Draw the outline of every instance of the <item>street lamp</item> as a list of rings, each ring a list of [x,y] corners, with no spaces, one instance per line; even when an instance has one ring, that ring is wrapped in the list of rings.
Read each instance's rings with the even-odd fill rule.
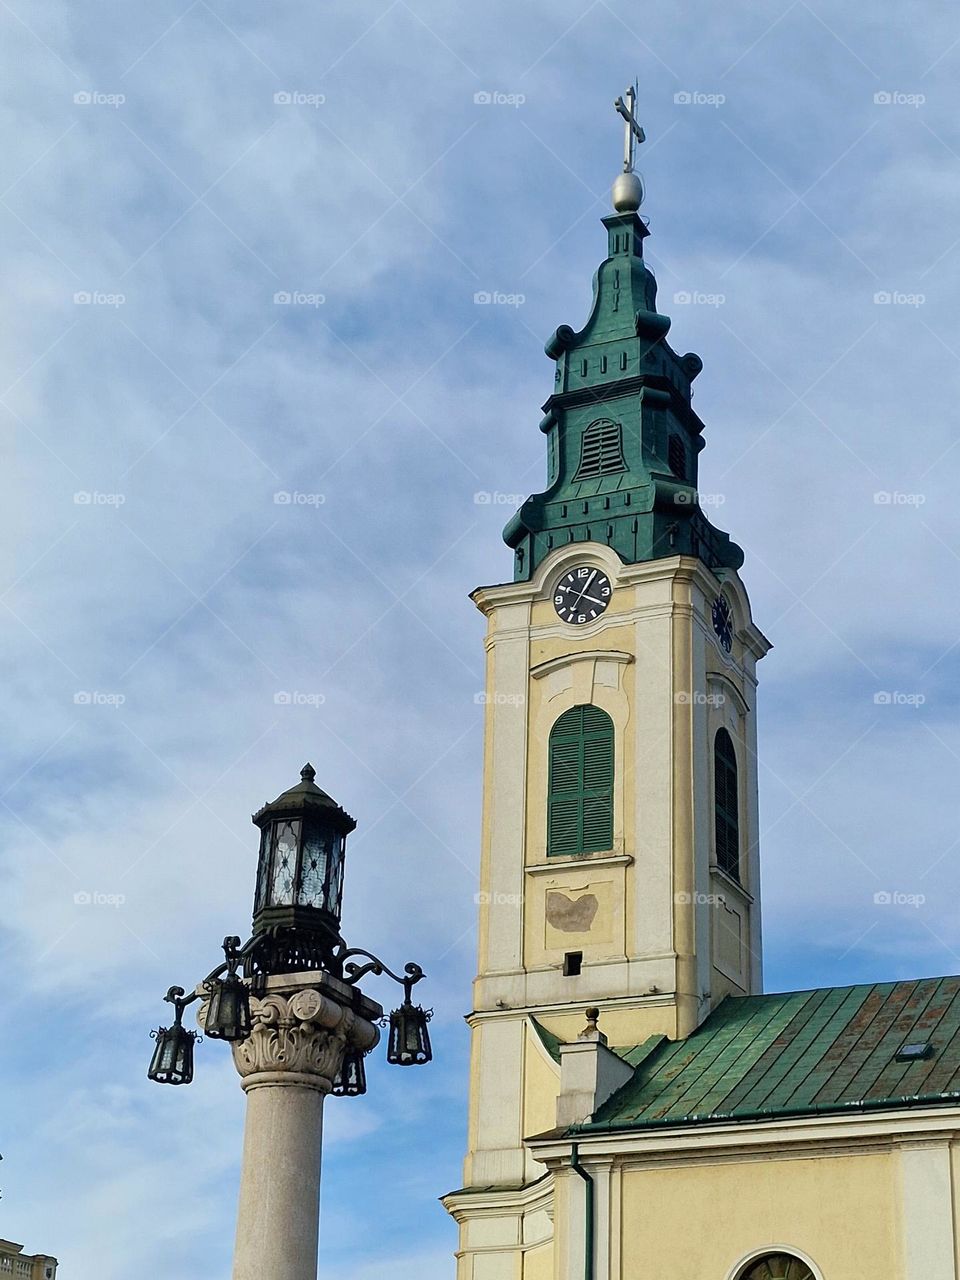
[[[209,974],[188,997],[180,987],[171,988],[165,998],[176,1006],[175,1024],[151,1033],[157,1042],[148,1076],[157,1083],[186,1084],[192,1080],[193,1046],[199,1037],[182,1026],[183,1009],[197,999],[206,1001],[202,1026],[208,1038],[237,1043],[247,1039],[253,1027],[249,998],[267,976],[321,971],[353,987],[367,974],[388,976],[405,988],[403,1003],[390,1013],[387,1061],[393,1065],[420,1065],[433,1060],[427,1025],[433,1012],[411,1002],[412,987],[425,976],[420,966],[408,962],[401,977],[365,949],[347,947],[340,933],[346,838],[357,822],[315,783],[316,772],[309,762],[301,769],[300,782],[260,809],[251,819],[261,832],[252,935],[243,945],[237,935],[223,939],[224,962]],[[343,1097],[366,1092],[362,1056],[355,1062],[345,1050],[348,1081],[338,1074],[334,1092]],[[357,955],[367,960],[362,966],[352,961]],[[242,962],[245,976],[237,974]]]
[[[433,1059],[427,1026],[433,1012],[413,1003],[412,989],[424,976],[419,964],[408,963],[399,975],[369,951],[348,947],[340,932],[346,839],[357,823],[315,783],[315,769],[308,763],[301,771],[300,782],[252,815],[260,837],[252,932],[246,943],[232,935],[223,940],[224,961],[186,995],[182,987],[171,987],[165,998],[175,1009],[174,1022],[151,1033],[156,1042],[147,1077],[155,1083],[190,1084],[197,1033],[183,1027],[183,1012],[193,1001],[203,1001],[197,1022],[208,1038],[228,1041],[248,1101],[233,1280],[315,1280],[323,1097],[357,1096],[366,1092],[365,1056],[379,1040],[378,1025],[388,1026],[387,1061],[398,1066],[420,1065]],[[388,1015],[359,989],[359,981],[366,975],[386,975],[403,987],[403,1002]]]

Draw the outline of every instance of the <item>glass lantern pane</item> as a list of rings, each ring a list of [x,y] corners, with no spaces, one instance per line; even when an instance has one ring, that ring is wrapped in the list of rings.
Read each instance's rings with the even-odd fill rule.
[[[274,906],[292,905],[294,901],[294,887],[299,839],[299,820],[275,822],[273,830],[273,846],[270,873],[270,883],[269,896],[267,905]]]
[[[336,903],[328,902],[328,869],[332,852],[334,835],[330,830],[309,822],[305,828],[300,883],[297,901],[299,905],[327,910],[336,909]]]
[[[267,891],[269,883],[269,850],[271,829],[269,827],[261,833],[260,849],[259,853],[255,905],[254,910],[258,913],[266,904]]]
[[[331,894],[331,908],[339,919],[342,900],[345,863],[345,847],[346,839],[345,835],[339,835],[336,840],[336,861],[331,878],[332,885]]]

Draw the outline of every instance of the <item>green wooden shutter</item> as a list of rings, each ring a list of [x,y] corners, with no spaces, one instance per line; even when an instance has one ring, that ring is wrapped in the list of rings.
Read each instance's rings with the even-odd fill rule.
[[[558,719],[551,730],[549,745],[548,816],[547,854],[551,856],[602,851],[612,848],[613,838],[614,729],[611,718],[600,708],[588,704],[571,708]]]
[[[733,742],[727,730],[720,728],[715,739],[714,763],[715,813],[715,853],[718,866],[728,874],[740,880],[740,853],[738,771],[736,754]]]

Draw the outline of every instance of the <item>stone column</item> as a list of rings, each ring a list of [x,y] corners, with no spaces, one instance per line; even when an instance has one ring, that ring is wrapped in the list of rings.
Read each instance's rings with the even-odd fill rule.
[[[383,1012],[378,1005],[326,974],[311,973],[268,978],[263,992],[251,998],[253,1030],[248,1039],[233,1046],[234,1061],[247,1097],[247,1106],[233,1280],[316,1280],[317,1268],[322,1120],[323,1099],[330,1090],[347,1045],[366,1050],[376,1045],[380,1034],[373,1021]]]

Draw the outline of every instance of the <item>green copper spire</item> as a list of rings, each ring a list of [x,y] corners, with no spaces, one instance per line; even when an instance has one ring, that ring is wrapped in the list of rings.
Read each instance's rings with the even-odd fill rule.
[[[624,170],[615,181],[613,195],[617,212],[602,219],[608,235],[608,255],[595,274],[592,312],[580,332],[561,325],[545,345],[547,356],[556,361],[555,390],[545,404],[541,430],[547,435],[548,487],[527,499],[505,528],[504,539],[515,552],[515,580],[527,580],[553,547],[589,540],[611,546],[627,564],[681,554],[697,556],[711,568],[742,566],[743,551],[708,520],[697,502],[698,455],[703,446],[703,424],[691,407],[691,384],[703,367],[697,354],[677,355],[665,340],[671,321],[656,310],[656,281],[643,260],[643,240],[650,233],[637,212],[644,193],[633,167],[633,143],[644,139],[634,115],[634,91],[615,104],[626,122]]]

